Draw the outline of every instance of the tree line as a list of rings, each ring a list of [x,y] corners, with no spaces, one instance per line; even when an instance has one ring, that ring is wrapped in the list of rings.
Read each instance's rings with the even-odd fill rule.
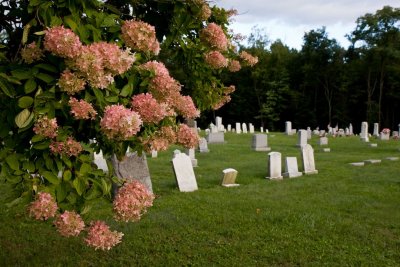
[[[382,128],[398,129],[400,121],[400,41],[400,9],[386,6],[372,14],[368,13],[357,19],[355,29],[346,36],[352,44],[346,49],[341,47],[337,41],[329,37],[324,26],[304,34],[301,50],[291,49],[279,40],[271,43],[261,29],[255,27],[248,39],[248,45],[239,48],[248,51],[259,58],[258,64],[253,69],[246,69],[239,73],[227,73],[224,77],[226,83],[236,85],[236,91],[231,102],[215,112],[205,113],[202,119],[206,121],[212,119],[212,115],[223,116],[224,123],[247,122],[273,130],[282,130],[286,121],[292,121],[295,128],[308,127],[325,129],[329,123],[332,126],[347,127],[351,122],[358,131],[363,120],[370,123],[378,122]]]

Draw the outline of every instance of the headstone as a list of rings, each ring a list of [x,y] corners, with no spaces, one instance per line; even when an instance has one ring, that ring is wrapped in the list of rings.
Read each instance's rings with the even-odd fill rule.
[[[232,131],[232,127],[231,124],[228,124],[227,127],[227,131],[230,132]]]
[[[302,173],[298,171],[297,157],[286,157],[285,162],[285,173],[283,173],[283,176],[286,177],[292,178],[302,176]]]
[[[208,134],[211,132],[210,129],[205,129],[205,133]]]
[[[309,141],[312,137],[312,132],[310,127],[307,127],[307,138]]]
[[[369,142],[368,127],[368,123],[366,122],[362,122],[361,127],[360,139],[365,142]]]
[[[219,132],[217,126],[213,125],[215,124],[210,124],[209,129],[210,127],[210,132],[213,133],[218,133]]]
[[[304,147],[307,143],[307,131],[305,130],[299,130],[298,135],[298,141],[297,146],[302,147]]]
[[[353,128],[352,124],[350,122],[349,127],[349,135],[354,135]]]
[[[390,129],[389,132],[385,131],[387,132],[382,131],[379,136],[379,139],[382,140],[386,140],[386,141],[390,139]]]
[[[324,130],[320,130],[320,136],[325,136],[326,135],[326,131]]]
[[[94,153],[94,162],[97,166],[97,167],[105,172],[106,172],[110,171],[108,169],[107,163],[103,155],[102,151],[101,149],[99,153]]]
[[[222,172],[222,180],[221,185],[225,187],[233,187],[238,186],[240,185],[235,183],[238,172],[235,169],[231,168],[227,168],[229,169],[224,169]]]
[[[247,133],[247,125],[244,123],[242,123],[242,129],[243,133]]]
[[[236,133],[239,134],[241,133],[241,127],[240,123],[236,123],[235,125]]]
[[[286,121],[285,124],[285,133],[286,135],[290,135],[294,134],[292,132],[292,123],[290,121]]]
[[[392,132],[392,136],[394,139],[398,139],[399,137],[399,132],[398,131],[394,131]]]
[[[158,156],[158,152],[156,150],[152,150],[151,153],[152,158],[157,158]]]
[[[295,135],[297,133],[297,129],[292,129],[292,134],[290,135]]]
[[[369,160],[364,160],[364,163],[367,164],[376,164],[381,163],[381,160],[379,159],[367,159]]]
[[[328,138],[323,136],[321,137],[320,137],[318,141],[318,145],[323,146],[328,145]]]
[[[188,156],[184,153],[176,153],[178,154],[174,154],[174,156],[172,160],[173,168],[175,175],[178,187],[181,192],[190,192],[194,191],[198,189],[196,180],[193,168],[190,157]]]
[[[255,125],[251,124],[249,126],[249,132],[253,134],[254,134],[255,131],[254,126]]]
[[[263,133],[264,132],[264,128],[262,127],[260,127],[260,132]]]
[[[313,135],[315,135],[319,136],[320,135],[320,131],[318,130],[313,130]]]
[[[255,134],[253,135],[252,144],[252,149],[256,151],[270,151],[271,149],[272,148],[268,147],[268,139],[267,141],[268,136],[265,134]]]
[[[209,144],[212,143],[224,143],[224,132],[218,132],[214,133],[210,133],[206,135],[206,139]]]
[[[190,149],[186,149],[185,152],[185,154],[189,156],[191,160],[192,165],[193,167],[197,167],[198,165],[197,159],[195,157],[195,149],[191,148]]]
[[[114,169],[114,175],[121,179],[137,180],[146,186],[147,189],[151,192],[153,192],[151,179],[147,162],[146,154],[144,153],[140,156],[138,156],[137,151],[133,153],[127,153],[123,160],[121,161],[118,160],[115,153],[111,159]]]
[[[334,133],[334,129],[330,126],[328,126],[328,134],[333,135]]]
[[[200,137],[199,144],[199,152],[202,153],[207,153],[209,152],[208,145],[206,138],[202,137],[201,139]]]
[[[337,132],[337,135],[340,137],[344,137],[345,136],[345,132],[344,129],[340,128]]]
[[[301,150],[304,173],[304,174],[308,175],[309,174],[316,174],[319,172],[315,168],[314,151],[311,145],[307,144],[301,149]]]
[[[345,129],[345,136],[349,136],[350,134],[349,128],[347,126]]]
[[[224,131],[224,127],[222,123],[222,117],[217,116],[216,119],[216,123],[217,131]]]
[[[281,153],[277,152],[270,152],[268,155],[268,176],[265,178],[270,179],[280,179],[284,178],[282,176]]]
[[[374,123],[373,136],[378,137],[379,137],[379,123]]]

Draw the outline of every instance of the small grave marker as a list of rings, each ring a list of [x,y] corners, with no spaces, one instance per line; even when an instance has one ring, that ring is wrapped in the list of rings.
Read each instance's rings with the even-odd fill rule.
[[[222,180],[221,185],[225,187],[233,187],[238,186],[240,185],[235,183],[238,172],[235,169],[231,168],[227,168],[229,169],[224,169],[222,172]]]

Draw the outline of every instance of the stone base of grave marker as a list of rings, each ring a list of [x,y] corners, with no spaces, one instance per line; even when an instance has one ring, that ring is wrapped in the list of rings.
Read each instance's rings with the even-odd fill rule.
[[[354,163],[349,163],[350,165],[355,166],[363,166],[366,164],[363,162],[352,162]]]
[[[325,152],[331,152],[331,149],[329,148],[323,148],[322,151]]]
[[[364,160],[364,163],[367,164],[376,164],[381,163],[381,160],[377,159],[370,159],[368,160]]]
[[[399,160],[399,157],[388,157],[384,159],[391,161],[395,161]]]
[[[368,146],[373,147],[378,147],[378,144],[374,143],[372,143]]]

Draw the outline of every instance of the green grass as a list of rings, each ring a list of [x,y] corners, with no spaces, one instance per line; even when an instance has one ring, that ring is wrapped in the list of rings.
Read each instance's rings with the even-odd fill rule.
[[[171,160],[174,147],[168,151],[160,153],[158,158],[148,158],[154,190],[157,196],[153,206],[140,222],[127,224],[114,222],[107,209],[99,207],[93,217],[107,221],[113,229],[124,232],[123,242],[108,252],[96,251],[84,245],[81,238],[62,238],[49,222],[37,222],[28,217],[23,208],[7,210],[4,204],[8,194],[6,185],[2,184],[0,191],[0,266],[400,266],[400,161],[388,161],[383,159],[390,156],[400,156],[400,141],[388,141],[370,140],[378,144],[378,148],[371,148],[357,137],[343,138],[329,138],[330,153],[323,153],[316,144],[316,136],[308,142],[314,146],[316,164],[319,174],[278,181],[267,180],[267,153],[251,151],[252,134],[237,135],[229,133],[225,135],[226,144],[209,144],[210,153],[196,153],[199,167],[195,168],[199,191],[184,193],[178,191],[172,169]],[[281,151],[283,160],[285,156],[297,156],[300,165],[300,153],[296,145],[298,136],[286,136],[280,133],[271,133],[268,141],[273,151]],[[220,186],[222,170],[230,167],[239,171],[237,181],[241,186],[234,188],[224,188]],[[367,159],[382,159],[382,163],[357,167],[347,164]]]

